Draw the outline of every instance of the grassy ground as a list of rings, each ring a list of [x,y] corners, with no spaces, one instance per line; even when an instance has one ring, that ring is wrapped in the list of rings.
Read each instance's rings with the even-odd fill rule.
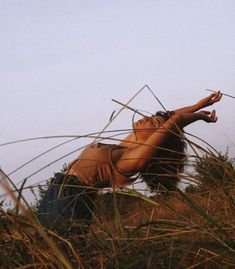
[[[75,231],[80,228],[78,223],[70,233],[62,234],[55,231],[49,231],[42,228],[30,210],[23,208],[18,202],[18,207],[9,213],[0,207],[0,268],[117,268],[134,269],[177,268],[235,268],[235,173],[232,167],[222,164],[223,170],[229,173],[229,180],[224,185],[225,179],[221,174],[220,181],[210,174],[204,175],[211,184],[204,184],[199,188],[193,187],[186,192],[179,190],[173,193],[156,195],[152,197],[147,197],[132,190],[125,190],[99,195],[96,201],[96,208],[89,234],[83,240]],[[17,195],[14,200],[20,199]]]

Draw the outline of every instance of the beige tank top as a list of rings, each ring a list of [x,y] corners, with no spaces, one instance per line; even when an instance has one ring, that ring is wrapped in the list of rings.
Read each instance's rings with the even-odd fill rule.
[[[84,183],[89,186],[95,186],[95,185],[99,186],[99,183],[107,183],[108,186],[116,187],[120,187],[120,182],[125,182],[125,184],[129,184],[134,180],[118,171],[113,162],[112,155],[113,151],[119,149],[123,149],[124,147],[113,144],[106,144],[98,143],[96,144],[92,144],[85,149],[81,154],[78,159],[73,162],[69,164],[69,170],[74,174]]]

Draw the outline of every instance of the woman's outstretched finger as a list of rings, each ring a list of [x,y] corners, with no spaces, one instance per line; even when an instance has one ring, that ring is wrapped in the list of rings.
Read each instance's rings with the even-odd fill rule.
[[[216,122],[217,121],[216,110],[212,110],[210,118],[211,118],[213,122]]]

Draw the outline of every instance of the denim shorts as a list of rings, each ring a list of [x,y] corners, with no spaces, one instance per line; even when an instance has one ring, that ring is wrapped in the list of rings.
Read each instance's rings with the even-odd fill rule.
[[[84,222],[89,225],[91,223],[92,215],[94,207],[94,202],[97,192],[94,188],[91,188],[80,182],[76,176],[72,175],[68,175],[61,173],[56,173],[53,179],[51,179],[51,183],[48,189],[39,206],[38,214],[38,218],[41,223],[63,223],[66,221],[75,221]]]

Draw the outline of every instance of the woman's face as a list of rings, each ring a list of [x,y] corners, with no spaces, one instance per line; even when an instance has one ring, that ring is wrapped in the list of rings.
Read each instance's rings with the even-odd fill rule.
[[[156,131],[156,129],[160,127],[166,120],[165,118],[160,116],[154,115],[155,116],[147,117],[147,116],[141,119],[134,123],[134,129],[140,134],[141,138],[143,138],[145,139],[154,132]]]

